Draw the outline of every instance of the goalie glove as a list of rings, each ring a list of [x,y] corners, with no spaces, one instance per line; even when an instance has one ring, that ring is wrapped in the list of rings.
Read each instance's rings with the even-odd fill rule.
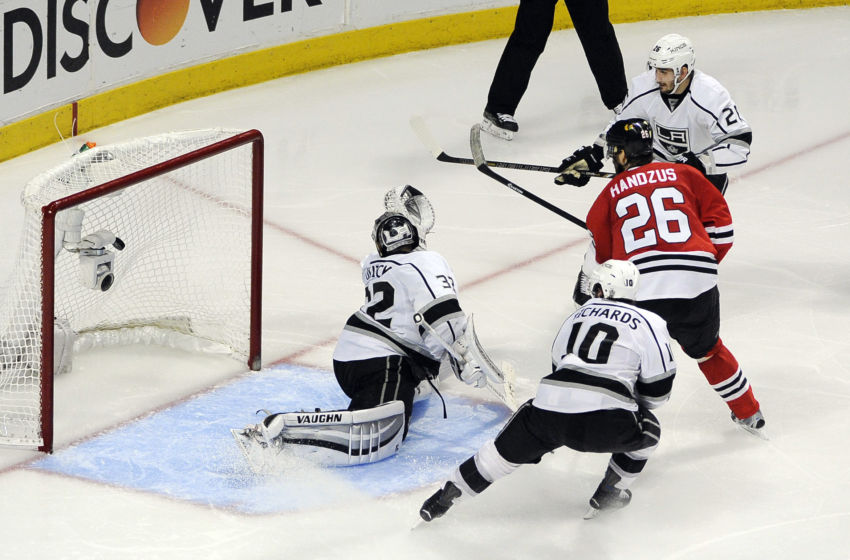
[[[554,182],[559,185],[567,184],[580,187],[586,185],[589,181],[589,176],[580,172],[584,171],[597,172],[601,170],[603,166],[604,152],[602,147],[596,143],[590,146],[584,146],[577,150],[570,156],[562,161],[561,165],[558,168],[559,175],[555,177]]]
[[[467,384],[481,389],[487,385],[486,375],[478,363],[472,356],[467,345],[466,336],[464,335],[459,338],[452,344],[452,348],[455,354],[460,358],[457,362],[456,376],[462,381]]]

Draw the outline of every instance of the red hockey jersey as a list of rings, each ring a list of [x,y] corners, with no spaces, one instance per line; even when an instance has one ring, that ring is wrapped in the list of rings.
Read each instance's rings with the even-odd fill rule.
[[[717,265],[731,248],[733,241],[733,226],[730,211],[723,196],[700,172],[689,165],[655,162],[627,170],[613,178],[602,191],[588,211],[587,221],[597,264],[610,259],[631,260],[641,272],[637,300],[677,298],[692,298],[715,286],[717,282]]]

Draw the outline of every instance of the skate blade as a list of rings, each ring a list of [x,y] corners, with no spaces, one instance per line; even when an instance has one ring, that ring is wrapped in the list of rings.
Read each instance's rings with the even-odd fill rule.
[[[593,519],[599,516],[602,510],[594,508],[590,506],[583,516],[583,520],[588,520]]]
[[[428,524],[421,516],[417,518],[417,519],[412,525],[410,529],[412,531],[414,531],[420,529]]]
[[[480,125],[480,129],[496,137],[509,141],[513,139],[514,132],[507,130],[501,128],[495,125],[485,118]]]
[[[758,438],[766,441],[770,440],[764,428],[760,429],[756,429],[750,428],[742,424],[736,422],[736,423],[740,429]]]

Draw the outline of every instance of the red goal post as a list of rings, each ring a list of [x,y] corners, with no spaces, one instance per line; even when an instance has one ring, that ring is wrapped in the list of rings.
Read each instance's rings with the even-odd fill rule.
[[[261,323],[263,191],[263,136],[257,129],[243,132],[211,130],[167,134],[89,150],[31,181],[21,198],[30,213],[39,196],[41,229],[39,254],[40,308],[35,329],[24,319],[15,329],[4,328],[0,335],[7,338],[15,330],[12,344],[4,342],[0,391],[0,444],[28,446],[51,453],[54,440],[54,322],[65,319],[87,347],[150,341],[154,331],[154,342],[178,345],[186,336],[225,348],[255,371],[261,368]],[[69,209],[84,215],[74,241],[89,233],[114,233],[115,242],[106,268],[83,266],[84,254],[63,230]],[[1,318],[26,316],[25,293],[31,266],[26,257],[31,240],[26,223],[17,275],[7,299],[16,297],[11,314],[8,300]],[[38,381],[38,404],[31,409],[36,418],[28,418],[29,408],[17,406],[31,389],[25,380],[14,386],[10,373]],[[113,272],[114,259],[114,273],[104,289],[99,281],[89,282],[92,270]],[[38,355],[26,356],[33,346],[38,346]],[[22,336],[20,324],[30,330]],[[37,419],[38,433],[31,433]]]

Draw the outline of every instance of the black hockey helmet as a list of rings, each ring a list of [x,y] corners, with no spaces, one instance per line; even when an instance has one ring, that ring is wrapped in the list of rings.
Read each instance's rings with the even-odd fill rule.
[[[419,247],[420,243],[419,231],[407,217],[400,213],[391,211],[384,213],[375,220],[372,234],[372,238],[375,243],[378,253],[382,257],[398,253],[408,253]]]
[[[613,158],[616,151],[623,150],[630,161],[652,155],[653,135],[651,126],[645,119],[637,118],[632,119],[618,120],[608,130],[605,138],[608,148],[608,157]]]

